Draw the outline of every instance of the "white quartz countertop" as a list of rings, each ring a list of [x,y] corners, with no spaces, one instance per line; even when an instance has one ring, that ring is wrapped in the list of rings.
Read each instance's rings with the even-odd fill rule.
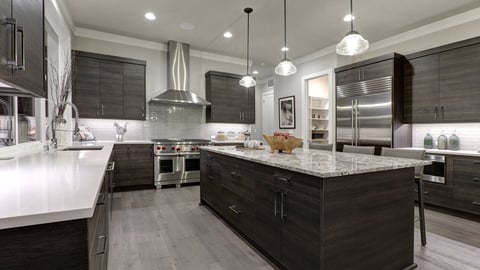
[[[307,149],[305,150],[298,148],[290,154],[274,152],[273,154],[268,150],[238,150],[233,146],[205,146],[200,149],[218,153],[237,158],[285,169],[307,174],[325,178],[381,171],[421,166],[431,164],[431,162],[420,160],[387,157],[368,155]]]
[[[447,150],[431,149],[417,148],[411,147],[413,148],[403,148],[406,149],[415,149],[426,150],[426,153],[429,154],[434,154],[453,155],[467,156],[476,157],[480,157],[480,153],[477,151],[457,150]]]
[[[67,151],[41,152],[9,160],[0,160],[0,229],[10,228],[84,218],[92,217],[96,204],[97,198],[114,143],[109,142],[95,143],[104,146],[102,150],[84,151]]]

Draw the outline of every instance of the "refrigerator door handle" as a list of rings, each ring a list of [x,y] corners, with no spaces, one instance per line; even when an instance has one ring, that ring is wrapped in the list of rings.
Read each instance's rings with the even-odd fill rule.
[[[359,132],[358,122],[359,112],[359,103],[357,98],[355,101],[355,129],[356,133],[355,140],[355,145],[358,146]]]
[[[352,146],[355,145],[356,134],[355,131],[356,131],[354,127],[355,117],[355,99],[352,99],[352,103],[351,116],[352,138],[352,142],[351,144]]]

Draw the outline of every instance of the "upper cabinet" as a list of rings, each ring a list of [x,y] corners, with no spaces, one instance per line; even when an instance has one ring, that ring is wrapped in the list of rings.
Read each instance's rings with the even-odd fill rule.
[[[343,85],[363,81],[389,76],[393,75],[394,59],[385,60],[383,56],[379,58],[375,58],[368,60],[369,64],[365,64],[362,66],[357,66],[359,63],[335,69],[336,75],[336,85]],[[360,62],[361,64],[366,62]]]
[[[409,123],[435,123],[480,122],[480,113],[478,109],[480,105],[480,75],[480,38],[476,38],[456,43],[413,54],[407,57],[408,61],[405,65],[405,101],[404,120]]]
[[[80,117],[85,118],[120,119],[141,120],[145,120],[146,93],[145,92],[145,72],[146,62],[144,61],[78,51],[73,51],[74,59],[73,101],[79,109]]]
[[[0,27],[0,61],[0,80],[13,87],[1,89],[0,93],[41,97],[46,97],[46,90],[44,87],[44,2],[41,0],[8,0],[4,1],[0,1],[0,18],[3,22]]]
[[[255,124],[255,87],[246,88],[239,85],[240,75],[214,71],[210,71],[205,74],[206,78],[206,99],[212,103],[206,110],[206,121],[213,123],[234,123]]]

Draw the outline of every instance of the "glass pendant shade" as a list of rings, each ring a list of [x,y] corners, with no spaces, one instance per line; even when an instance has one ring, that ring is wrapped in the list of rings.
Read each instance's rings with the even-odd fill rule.
[[[278,75],[284,76],[288,76],[296,73],[297,72],[297,68],[295,66],[291,61],[287,59],[283,59],[276,67],[275,69],[275,73]]]
[[[361,36],[358,32],[354,31],[351,31],[346,35],[336,47],[336,52],[341,55],[351,56],[354,55],[360,54],[368,50],[369,46],[369,42]]]
[[[254,78],[251,76],[247,74],[246,76],[245,74],[239,82],[240,85],[247,88],[251,87],[256,86],[256,82]]]

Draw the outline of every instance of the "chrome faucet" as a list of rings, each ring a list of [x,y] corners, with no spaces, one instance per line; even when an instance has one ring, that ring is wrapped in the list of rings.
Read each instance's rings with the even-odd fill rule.
[[[52,147],[57,150],[58,145],[58,141],[56,135],[57,127],[57,123],[60,123],[65,124],[66,120],[62,117],[53,116],[51,127],[52,131],[52,140],[51,138],[52,143]],[[62,102],[55,105],[53,111],[55,116],[55,113],[60,106],[65,105],[70,105],[73,109],[75,113],[75,126],[73,131],[73,135],[75,136],[79,134],[79,124],[78,126],[79,119],[79,115],[77,107],[72,103],[67,101],[63,102]]]

